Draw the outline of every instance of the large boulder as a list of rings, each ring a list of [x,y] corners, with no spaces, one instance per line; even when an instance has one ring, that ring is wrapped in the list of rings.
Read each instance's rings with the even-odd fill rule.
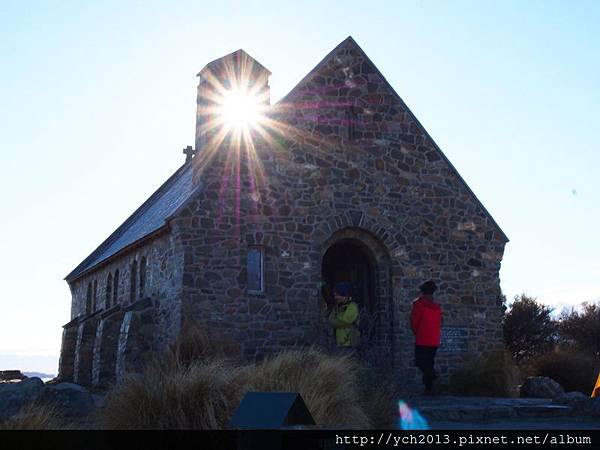
[[[25,380],[17,383],[10,383],[0,384],[0,421],[5,420],[16,414],[27,405],[39,400],[44,391],[44,384],[40,378],[29,378]]]
[[[551,399],[564,394],[564,390],[560,384],[548,377],[529,377],[520,388],[520,397],[547,398]]]
[[[95,403],[92,394],[85,388],[79,385],[67,382],[46,386],[46,387],[40,399],[42,403],[50,405],[56,408],[63,417],[76,417],[78,418],[89,415],[95,408]]]

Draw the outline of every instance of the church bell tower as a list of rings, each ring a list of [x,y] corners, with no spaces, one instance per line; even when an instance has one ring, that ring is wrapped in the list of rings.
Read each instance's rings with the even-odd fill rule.
[[[197,75],[199,79],[197,98],[196,130],[195,141],[195,153],[199,154],[210,143],[212,138],[219,132],[219,116],[220,108],[229,91],[237,89],[243,89],[249,91],[261,104],[263,108],[270,106],[270,89],[268,79],[272,73],[241,49],[208,63]]]

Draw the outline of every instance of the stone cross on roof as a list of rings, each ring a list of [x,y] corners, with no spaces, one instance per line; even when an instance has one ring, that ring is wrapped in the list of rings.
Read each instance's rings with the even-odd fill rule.
[[[186,162],[189,162],[196,153],[196,152],[191,146],[187,146],[187,147],[183,149],[183,153],[186,154]]]

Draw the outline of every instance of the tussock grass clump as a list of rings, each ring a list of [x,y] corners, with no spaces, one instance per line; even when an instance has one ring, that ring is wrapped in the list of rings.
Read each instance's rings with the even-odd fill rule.
[[[471,396],[515,397],[518,395],[517,388],[520,378],[520,373],[518,368],[508,353],[497,351],[483,357],[469,358],[463,367],[459,369],[451,376],[449,389],[452,393]]]
[[[100,413],[101,426],[110,429],[218,429],[225,428],[245,393],[251,391],[272,391],[299,392],[318,426],[368,428],[370,421],[361,406],[360,396],[355,383],[356,368],[350,358],[330,356],[316,349],[286,351],[258,363],[242,366],[233,362],[208,356],[205,351],[196,352],[179,344],[174,352],[172,348],[166,357],[155,361],[140,375],[127,378],[110,392]],[[191,336],[204,342],[205,337],[194,332]]]
[[[100,415],[101,426],[110,429],[219,429],[225,427],[233,411],[238,405],[242,397],[241,385],[238,378],[239,371],[223,361],[212,360],[191,362],[187,367],[172,367],[167,370],[156,363],[149,366],[142,376],[133,376],[128,378],[114,388],[109,394]]]
[[[243,371],[246,381],[245,391],[276,391],[299,392],[318,426],[335,427],[368,428],[371,422],[361,407],[360,397],[356,384],[357,367],[348,356],[330,356],[316,349],[284,351],[262,362],[245,367]]]
[[[240,351],[239,346],[229,339],[223,334],[211,329],[207,330],[201,328],[191,320],[184,324],[180,333],[168,349],[161,359],[161,365],[168,368],[173,369],[177,367],[186,367],[198,362],[202,361],[218,359],[235,358],[239,357]]]
[[[0,421],[0,430],[54,430],[68,428],[68,427],[55,408],[49,405],[32,403],[25,407],[16,415],[8,420]]]
[[[383,429],[396,426],[394,425],[398,417],[398,402],[402,397],[399,385],[392,379],[391,375],[383,373],[375,369],[369,368],[362,368],[363,372],[367,370],[372,371],[374,380],[368,384],[362,383],[360,387],[361,395],[361,404],[363,409],[369,418],[374,429]]]
[[[600,363],[597,356],[583,351],[572,348],[557,348],[529,361],[525,369],[528,375],[533,376],[542,376],[551,378],[560,384],[566,392],[573,391],[578,391],[590,396],[595,384],[600,368]]]

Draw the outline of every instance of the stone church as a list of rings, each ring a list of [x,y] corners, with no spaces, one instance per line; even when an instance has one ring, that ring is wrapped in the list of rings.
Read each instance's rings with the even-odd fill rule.
[[[186,148],[186,162],[120,226],[66,277],[72,294],[70,322],[64,325],[59,373],[61,378],[85,385],[105,386],[121,379],[127,373],[139,372],[150,356],[166,348],[189,319],[209,330],[217,330],[239,344],[243,358],[251,360],[288,348],[315,345],[329,350],[335,343],[327,320],[327,287],[341,280],[352,282],[353,296],[360,308],[361,342],[357,351],[367,362],[392,371],[409,386],[420,383],[413,357],[414,341],[409,325],[410,306],[422,282],[432,278],[440,286],[436,296],[444,311],[442,342],[436,363],[443,377],[447,377],[466,355],[480,355],[495,349],[502,343],[499,269],[508,238],[390,84],[350,36],[337,46],[281,100],[271,106],[268,70],[241,49],[206,65],[198,75],[196,146]],[[244,90],[261,115],[239,126],[223,118],[230,91]]]

